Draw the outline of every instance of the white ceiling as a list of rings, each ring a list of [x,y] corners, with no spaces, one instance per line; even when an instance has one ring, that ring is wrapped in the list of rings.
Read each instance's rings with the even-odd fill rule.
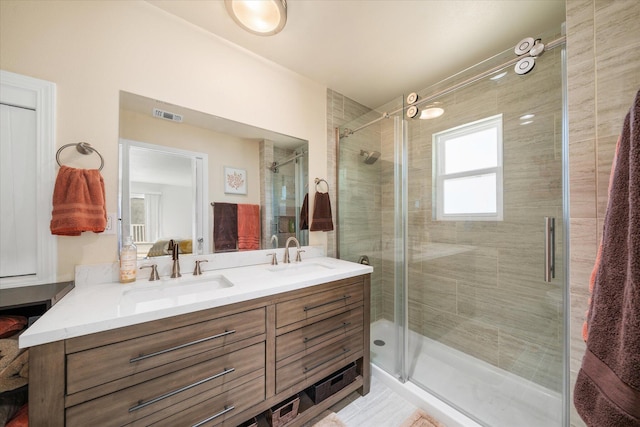
[[[227,14],[223,0],[146,0],[151,4],[244,48],[324,85],[371,108],[379,107],[398,96],[423,89],[447,77],[514,46],[525,37],[534,37],[546,31],[559,28],[565,17],[565,0],[287,0],[288,20],[283,32],[270,37],[255,36],[239,28]]]

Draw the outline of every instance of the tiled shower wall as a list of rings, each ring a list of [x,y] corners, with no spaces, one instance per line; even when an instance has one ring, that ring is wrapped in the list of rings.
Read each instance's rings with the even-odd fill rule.
[[[608,181],[616,143],[626,114],[640,85],[640,2],[633,0],[567,0],[567,41],[570,183],[571,200],[570,205],[571,254],[570,269],[571,329],[571,390],[580,366],[585,347],[581,335],[581,330],[587,305],[589,277],[593,268],[606,208]],[[572,406],[571,426],[585,426]]]
[[[340,258],[351,261],[357,262],[361,256],[366,255],[374,269],[371,280],[371,319],[375,320],[382,316],[382,285],[380,251],[381,242],[379,230],[381,220],[380,203],[380,173],[381,161],[365,166],[360,149],[380,151],[380,135],[377,127],[371,127],[342,139],[341,144],[341,167],[340,176],[328,179],[329,183],[334,223],[340,227],[342,244],[340,248]],[[347,125],[352,129],[378,116],[375,112],[336,92],[327,90],[327,107],[329,147],[328,157],[330,161],[328,170],[336,171],[335,128]],[[330,232],[328,250],[330,256],[335,255],[336,245],[335,232]],[[349,203],[340,203],[340,225],[336,221],[336,196]],[[337,195],[336,178],[340,181],[340,193]]]

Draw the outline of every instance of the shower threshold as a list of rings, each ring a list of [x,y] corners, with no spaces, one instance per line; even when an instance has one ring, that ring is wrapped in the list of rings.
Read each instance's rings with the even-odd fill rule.
[[[562,398],[560,393],[551,390],[428,338],[410,331],[409,378],[419,388],[447,400],[466,414],[481,421],[483,425],[494,427],[521,427],[562,426]],[[388,372],[394,368],[397,336],[394,323],[386,320],[379,320],[371,324],[371,341],[381,340],[385,342],[384,346],[371,345],[372,363]]]

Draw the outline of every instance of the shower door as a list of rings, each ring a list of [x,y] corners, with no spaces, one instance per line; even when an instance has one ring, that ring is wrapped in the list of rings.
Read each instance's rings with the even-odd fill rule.
[[[491,426],[561,426],[563,416],[564,336],[563,169],[563,98],[561,49],[555,49],[537,60],[535,70],[527,75],[517,75],[511,69],[499,79],[486,78],[437,99],[446,114],[434,120],[414,120],[409,123],[407,241],[409,352],[407,356],[409,378],[483,424]]]
[[[378,333],[371,344],[371,362],[404,381],[403,374],[406,313],[403,302],[406,298],[403,276],[405,271],[404,252],[404,231],[406,226],[403,220],[402,203],[398,201],[402,196],[402,174],[406,170],[402,166],[402,111],[390,117],[352,133],[352,130],[381,117],[382,113],[370,110],[336,94],[340,103],[345,102],[344,115],[350,112],[357,117],[340,128],[338,160],[338,191],[339,257],[348,261],[369,263],[374,269],[371,278],[371,320]],[[389,110],[402,110],[403,100],[398,98],[384,107]]]
[[[372,362],[402,380],[408,379],[485,426],[562,426],[566,418],[565,317],[565,271],[564,236],[566,195],[563,82],[563,50],[558,48],[537,59],[535,69],[527,75],[516,75],[511,66],[501,78],[497,73],[432,100],[445,111],[441,117],[425,120],[396,115],[349,134],[381,114],[373,111],[341,127],[339,163],[340,258],[356,261],[367,253],[374,268],[372,280]],[[504,62],[514,55],[510,50],[438,85],[418,92],[422,99]],[[364,162],[359,150],[381,152],[379,160],[371,165]],[[403,101],[397,100],[379,111],[394,111]]]
[[[300,218],[300,213],[305,195],[308,191],[308,159],[306,146],[302,146],[295,149],[276,147],[270,147],[273,153],[273,160],[281,165],[274,171],[269,172],[267,182],[271,189],[270,193],[272,197],[270,201],[271,209],[270,228],[269,237],[276,236],[269,241],[262,244],[266,248],[278,247],[283,248],[288,237],[296,237],[302,246],[308,245],[308,229],[301,229]]]

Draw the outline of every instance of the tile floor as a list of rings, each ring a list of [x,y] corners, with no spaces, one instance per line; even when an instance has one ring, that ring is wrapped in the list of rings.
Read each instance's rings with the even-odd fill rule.
[[[403,398],[388,387],[376,377],[372,376],[370,393],[365,396],[361,396],[356,392],[350,394],[347,398],[333,406],[330,411],[335,412],[343,423],[348,427],[361,427],[365,426],[386,427],[398,427],[409,417],[413,414],[417,407]],[[330,412],[326,412],[310,422],[304,427],[311,427]]]

